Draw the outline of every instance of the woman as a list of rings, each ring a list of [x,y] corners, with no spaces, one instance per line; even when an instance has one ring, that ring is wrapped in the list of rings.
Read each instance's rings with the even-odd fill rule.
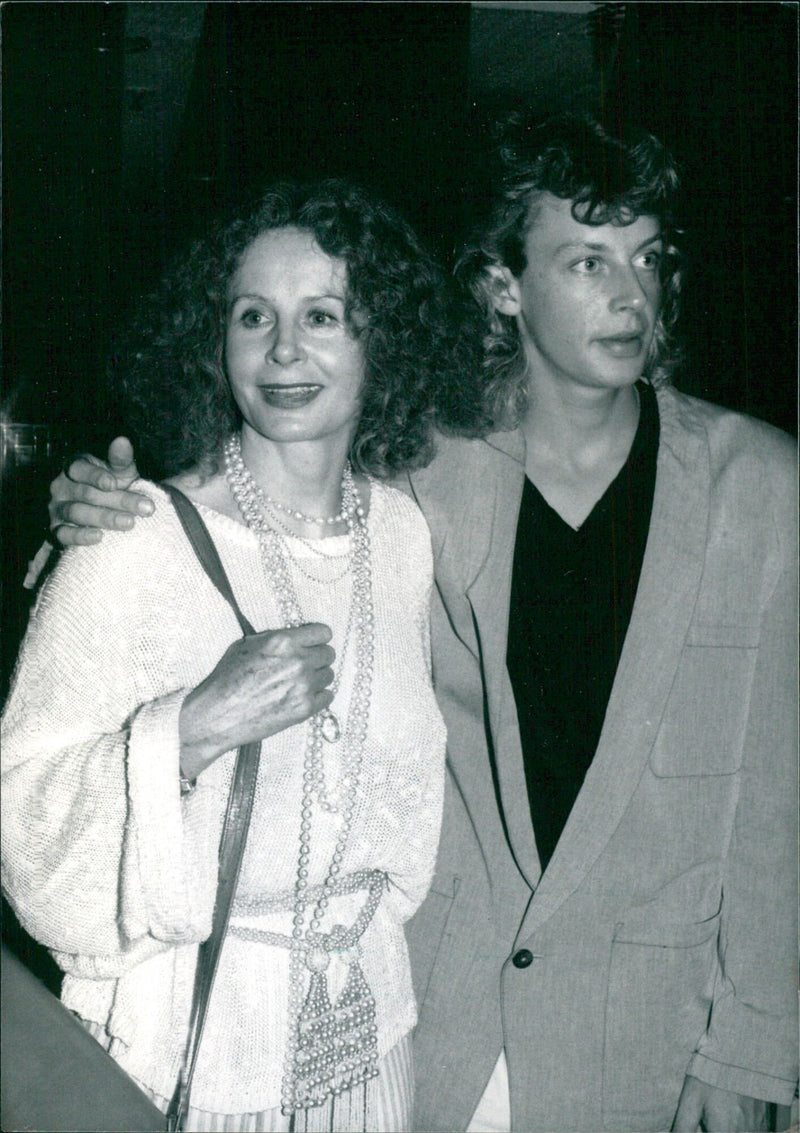
[[[198,945],[211,931],[220,833],[237,746],[263,740],[252,822],[194,1079],[187,1129],[404,1129],[410,1127],[410,1033],[416,1017],[402,925],[425,896],[434,864],[442,804],[444,728],[430,684],[428,606],[433,571],[428,531],[413,502],[379,480],[428,459],[432,379],[459,362],[445,282],[402,219],[344,182],[326,182],[308,189],[284,183],[269,192],[252,215],[196,246],[149,305],[118,361],[127,412],[145,469],[188,495],[206,523],[240,606],[258,633],[242,640],[232,612],[204,574],[162,487],[144,480],[136,486],[156,507],[131,536],[108,537],[99,550],[67,552],[44,588],[26,636],[3,723],[3,885],[25,929],[51,949],[65,972],[62,999],[164,1110],[172,1095],[186,1049]],[[362,1014],[347,1066],[328,1064],[321,1048],[305,1046],[312,972],[338,1019],[354,1001]]]

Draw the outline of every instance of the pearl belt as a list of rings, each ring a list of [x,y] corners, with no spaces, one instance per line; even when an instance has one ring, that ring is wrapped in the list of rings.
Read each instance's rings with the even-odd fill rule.
[[[386,873],[378,870],[361,870],[332,879],[324,886],[309,887],[306,891],[310,900],[317,900],[325,889],[327,896],[338,896],[364,891],[368,893],[367,900],[350,929],[336,924],[329,933],[307,933],[300,943],[300,951],[307,953],[306,964],[311,970],[324,970],[328,963],[328,954],[334,951],[338,953],[353,950],[372,918],[388,882]],[[235,898],[231,916],[254,915],[293,911],[296,896],[291,890],[282,893]],[[289,935],[230,923],[228,934],[240,939],[292,949],[298,942]]]

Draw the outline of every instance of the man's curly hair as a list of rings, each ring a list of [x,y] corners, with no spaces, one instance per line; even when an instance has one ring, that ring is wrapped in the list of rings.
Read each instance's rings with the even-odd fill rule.
[[[435,386],[448,372],[476,366],[476,356],[460,328],[463,301],[453,284],[425,250],[405,219],[362,189],[338,178],[307,184],[283,181],[271,186],[252,211],[194,244],[140,307],[126,340],[131,344],[117,351],[111,370],[123,392],[126,416],[143,473],[159,479],[197,465],[217,467],[222,444],[241,424],[241,415],[231,393],[223,365],[229,283],[250,243],[267,231],[293,226],[309,232],[323,251],[347,264],[345,318],[351,333],[362,338],[365,362],[363,408],[350,453],[354,466],[379,478],[426,463],[431,457]]]
[[[466,397],[463,382],[451,387],[443,384],[439,392],[440,416],[456,430],[480,435],[494,428],[514,427],[524,412],[527,400],[527,361],[515,319],[496,311],[492,302],[487,267],[502,264],[518,278],[527,266],[525,252],[526,234],[536,221],[538,195],[548,193],[571,202],[574,219],[589,225],[629,224],[644,215],[655,217],[661,224],[665,249],[661,268],[662,300],[644,376],[655,385],[667,382],[679,362],[679,352],[673,340],[682,278],[681,258],[676,242],[679,234],[675,214],[679,182],[674,162],[657,138],[639,129],[617,138],[589,117],[565,114],[540,122],[530,114],[516,112],[495,128],[493,165],[490,170],[493,193],[486,221],[476,226],[456,265],[456,275],[478,304],[485,321],[483,368],[477,377],[484,398]]]

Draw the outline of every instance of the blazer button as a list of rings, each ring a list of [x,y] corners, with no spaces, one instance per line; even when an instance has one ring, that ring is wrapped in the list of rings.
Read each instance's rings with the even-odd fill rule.
[[[527,968],[532,962],[533,956],[530,950],[526,949],[521,949],[515,953],[512,959],[512,963],[516,968],[521,969]]]

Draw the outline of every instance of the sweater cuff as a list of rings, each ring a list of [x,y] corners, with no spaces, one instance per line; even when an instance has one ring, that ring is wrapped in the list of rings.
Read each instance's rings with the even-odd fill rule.
[[[771,1075],[741,1067],[723,1064],[715,1061],[702,1054],[696,1053],[693,1057],[686,1072],[709,1085],[746,1096],[782,1105],[790,1105],[795,1095],[796,1082],[777,1078]]]
[[[164,941],[185,940],[190,929],[191,907],[184,869],[184,836],[179,778],[180,756],[179,715],[187,690],[180,690],[145,705],[138,710],[131,724],[128,752],[129,833],[137,864],[137,874],[149,933]]]

